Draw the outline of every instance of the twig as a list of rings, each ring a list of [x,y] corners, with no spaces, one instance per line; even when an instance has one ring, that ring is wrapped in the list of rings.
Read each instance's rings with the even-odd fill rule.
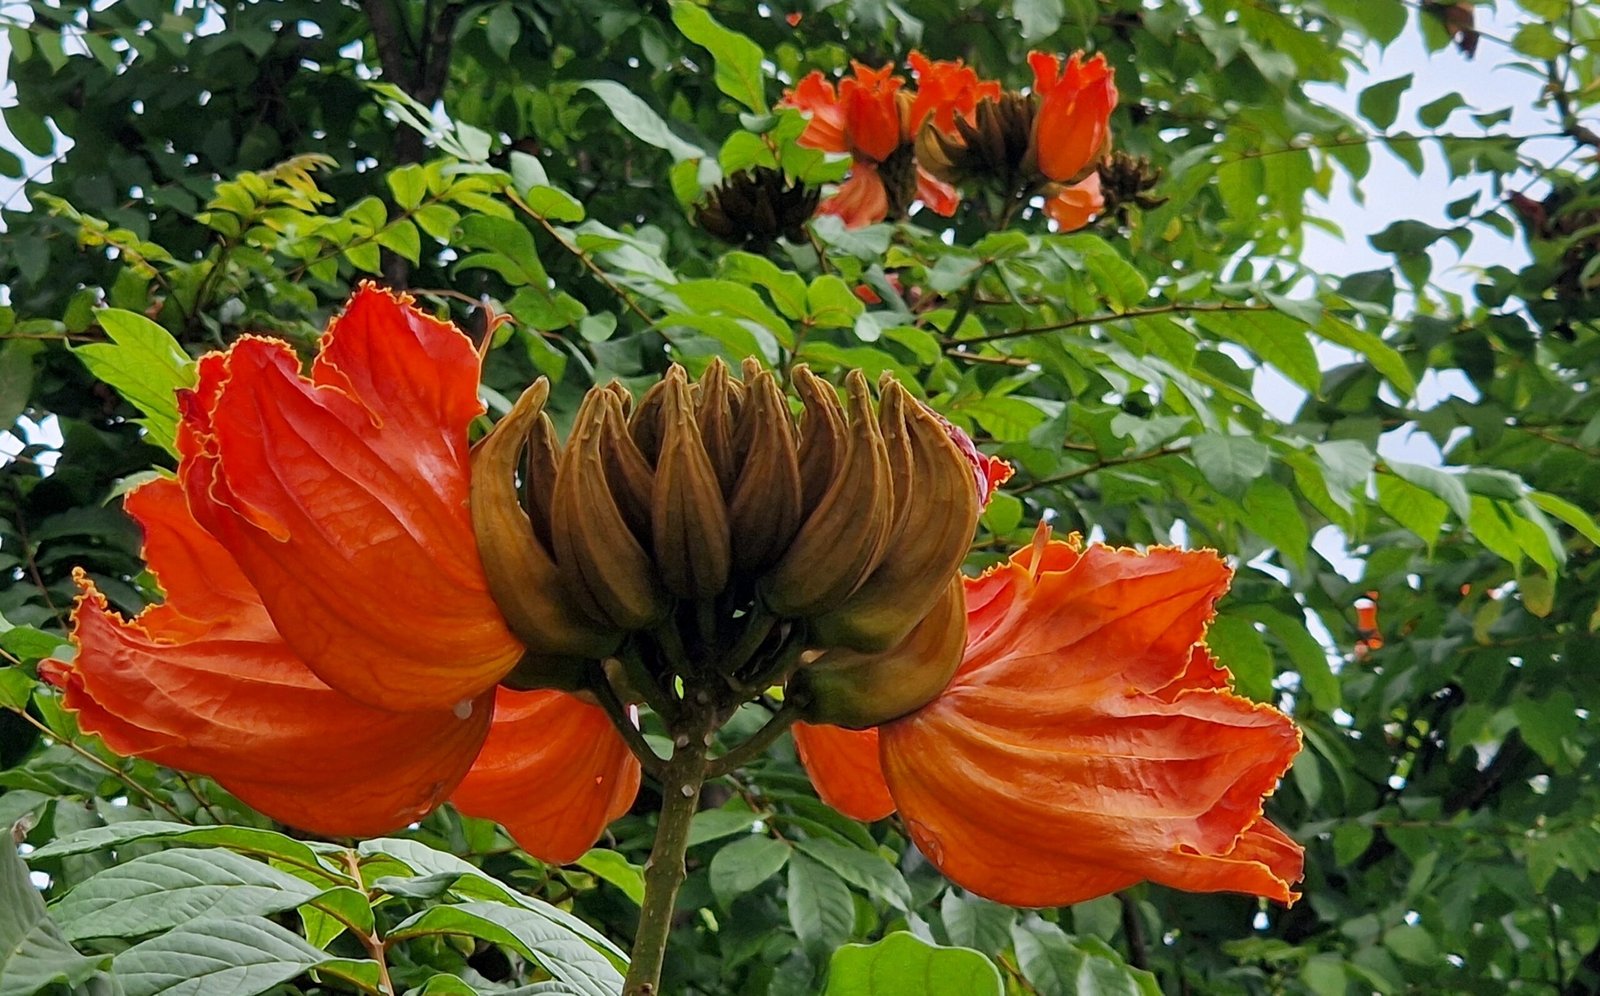
[[[593,690],[600,704],[645,771],[658,779],[662,777],[666,762],[651,749],[608,679],[601,678]]]
[[[801,716],[801,705],[798,699],[790,698],[765,725],[747,740],[720,757],[711,761],[707,778],[717,778],[736,770],[762,754],[773,743]]]
[[[1167,314],[1182,314],[1216,312],[1245,312],[1273,310],[1272,305],[1246,302],[1223,302],[1211,303],[1180,302],[1146,308],[1084,316],[1045,325],[1025,327],[985,336],[969,338],[948,338],[945,345],[955,347],[986,343],[1113,322]]]
[[[1125,456],[1105,458],[1095,463],[1060,474],[1034,480],[1008,490],[1015,494],[1074,480],[1113,466],[1135,463],[1188,452],[1191,446],[1184,444]]]
[[[62,739],[52,730],[23,709],[7,706],[7,710],[19,716],[44,735],[56,741],[107,772],[115,778],[144,797],[147,801],[163,810],[180,822],[192,824],[192,821],[183,816],[180,812],[159,798],[125,772],[95,755],[69,739]]]

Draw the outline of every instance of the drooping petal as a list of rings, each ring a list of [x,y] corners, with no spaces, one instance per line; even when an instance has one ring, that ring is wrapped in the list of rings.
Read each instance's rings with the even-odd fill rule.
[[[1099,173],[1092,173],[1078,184],[1062,186],[1044,202],[1044,212],[1063,234],[1081,229],[1105,209]]]
[[[1081,552],[1071,543],[1042,542],[969,585],[969,654],[945,694],[919,711],[879,728],[884,775],[914,841],[951,879],[988,898],[1013,905],[1044,906],[1077,902],[1147,879],[1193,890],[1253,892],[1289,902],[1292,842],[1251,830],[1261,822],[1261,805],[1298,749],[1299,734],[1287,716],[1218,687],[1210,657],[1194,651],[1229,574],[1215,555],[1160,548],[1144,554],[1095,546]]]
[[[879,758],[879,738],[877,729],[858,731],[827,725],[796,723],[792,730],[799,757],[822,801],[850,818],[866,822],[884,819],[895,811],[895,804],[889,793]]]
[[[468,507],[467,423],[481,410],[476,399],[476,358],[469,341],[452,327],[417,313],[401,300],[367,286],[331,327],[310,381],[300,376],[298,358],[277,340],[244,337],[221,357],[202,364],[199,387],[185,399],[180,477],[197,518],[228,550],[263,601],[285,641],[323,681],[369,705],[398,710],[446,709],[482,694],[512,667],[523,652],[494,605],[476,551]]]
[[[875,167],[858,160],[852,170],[851,176],[840,186],[835,194],[822,202],[818,209],[818,214],[831,214],[840,217],[847,228],[856,228],[882,221],[887,217],[889,208],[885,186]]]
[[[638,791],[641,767],[602,709],[565,693],[553,691],[514,692],[503,688],[497,691],[494,720],[482,752],[450,800],[466,814],[499,821],[527,852],[550,863],[571,863],[588,850],[611,822],[627,812]]]
[[[72,615],[78,654],[73,663],[47,662],[40,671],[65,691],[65,704],[86,731],[100,735],[113,751],[213,777],[248,804],[282,822],[324,834],[373,835],[412,823],[440,803],[467,771],[488,729],[491,700],[487,694],[457,710],[399,713],[366,707],[320,682],[280,638],[225,550],[191,518],[176,482],[162,480],[145,485],[128,498],[128,509],[146,530],[145,556],[167,591],[167,601],[126,622],[83,575],[77,575],[83,593]]]
[[[1104,152],[1110,135],[1109,118],[1118,98],[1113,73],[1102,54],[1084,61],[1081,53],[1074,53],[1058,77],[1059,60],[1035,53],[1029,57],[1035,73],[1035,91],[1041,98],[1035,121],[1034,148],[1038,169],[1046,177],[1057,182],[1070,182],[1079,178]]]
[[[917,184],[917,197],[926,206],[935,213],[945,217],[952,216],[959,205],[959,194],[954,187],[936,178],[919,165],[916,172]]]

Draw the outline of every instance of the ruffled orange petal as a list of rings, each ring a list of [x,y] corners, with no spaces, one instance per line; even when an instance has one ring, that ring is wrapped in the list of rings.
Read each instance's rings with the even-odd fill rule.
[[[1109,135],[1109,118],[1118,98],[1113,73],[1102,54],[1084,61],[1081,53],[1075,53],[1059,76],[1055,75],[1060,65],[1056,57],[1032,53],[1029,58],[1036,76],[1035,90],[1041,98],[1035,121],[1034,143],[1039,171],[1049,179],[1065,182],[1075,179],[1103,153]]]
[[[1003,92],[998,81],[980,79],[975,71],[960,59],[932,61],[918,51],[913,51],[907,59],[916,77],[917,90],[908,113],[910,131],[913,135],[930,118],[937,129],[948,132],[954,129],[956,116],[972,117],[978,102],[985,99],[998,100]]]
[[[895,811],[895,804],[889,793],[879,758],[879,738],[877,729],[855,731],[833,726],[798,723],[792,728],[798,755],[822,801],[850,818],[866,822],[884,819]]]
[[[886,160],[899,146],[904,139],[897,95],[904,81],[892,74],[892,64],[873,70],[859,63],[853,63],[855,75],[842,80],[839,85],[839,102],[845,116],[844,129],[851,153],[859,159],[865,158],[878,162]]]
[[[487,694],[457,710],[399,713],[369,708],[321,683],[284,643],[227,554],[189,515],[176,482],[156,481],[137,490],[126,503],[146,531],[145,555],[168,593],[167,603],[149,608],[133,621],[124,621],[80,572],[82,594],[72,616],[78,655],[72,663],[46,662],[41,673],[65,690],[65,703],[85,731],[100,735],[112,751],[211,776],[250,805],[280,821],[323,834],[366,836],[385,832],[414,821],[439,804],[465,774],[488,730],[491,699]]]
[[[850,176],[831,197],[822,202],[818,209],[818,214],[829,214],[839,216],[847,228],[856,228],[882,221],[888,216],[887,192],[875,166],[857,160]]]
[[[641,767],[603,710],[570,695],[554,691],[516,692],[501,688],[497,693],[494,720],[482,752],[450,800],[466,814],[499,821],[526,851],[543,861],[560,864],[575,861],[593,845],[608,824],[628,811],[639,789]]]
[[[782,103],[800,110],[810,116],[806,127],[795,141],[802,146],[827,152],[844,153],[850,151],[845,132],[845,115],[833,85],[827,81],[820,71],[814,70],[799,81],[795,88],[785,93]]]
[[[391,295],[367,285],[330,329],[309,381],[299,375],[299,360],[285,343],[249,336],[201,366],[199,387],[185,399],[179,475],[198,520],[226,547],[263,601],[287,644],[324,682],[367,704],[395,710],[447,709],[489,690],[523,653],[488,593],[468,513],[467,423],[482,410],[476,399],[476,353],[455,327],[425,317]]]
[[[1192,890],[1253,892],[1289,902],[1287,841],[1246,835],[1260,821],[1261,805],[1298,750],[1298,733],[1287,716],[1217,687],[1209,658],[1193,652],[1229,575],[1215,555],[1160,548],[1145,554],[1096,546],[1080,551],[1071,543],[1041,542],[969,585],[969,654],[946,692],[919,712],[879,728],[884,775],[914,841],[950,878],[985,897],[1016,906],[1050,906],[1079,901],[1148,879]]]
[[[1058,231],[1065,233],[1081,229],[1104,210],[1105,206],[1099,174],[1095,172],[1077,184],[1064,186],[1046,200],[1043,211],[1056,224]]]

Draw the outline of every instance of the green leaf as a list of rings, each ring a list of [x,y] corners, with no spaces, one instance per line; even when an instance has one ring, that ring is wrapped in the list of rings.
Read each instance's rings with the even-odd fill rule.
[[[1472,514],[1472,502],[1465,485],[1459,477],[1434,467],[1397,461],[1388,461],[1385,468],[1398,477],[1443,500],[1460,521],[1467,522]]]
[[[826,274],[816,278],[810,285],[807,292],[807,312],[812,325],[823,328],[851,328],[864,309],[864,304],[853,292],[848,284],[837,276]]]
[[[326,876],[328,871],[311,845],[270,830],[235,826],[199,826],[151,820],[134,820],[101,827],[93,827],[61,837],[37,849],[28,856],[31,862],[97,852],[136,842],[180,843],[224,847],[234,851],[277,859]],[[342,850],[332,845],[316,845],[325,854]]]
[[[672,131],[665,120],[647,104],[624,85],[611,80],[591,80],[582,84],[582,88],[589,90],[601,99],[620,123],[638,139],[666,151],[677,161],[706,158],[707,151],[681,138]]]
[[[1403,527],[1415,534],[1431,549],[1435,543],[1449,513],[1449,506],[1443,501],[1427,491],[1396,476],[1385,474],[1377,476],[1377,492],[1379,506]]]
[[[130,948],[114,957],[111,968],[127,996],[253,996],[286,982],[333,958],[277,924],[257,916],[239,919],[199,919]]]
[[[473,902],[460,905],[435,906],[404,920],[385,936],[389,942],[431,935],[447,934],[473,937],[510,948],[533,962],[581,996],[615,996],[621,990],[622,976],[613,964],[577,935],[529,909],[488,902]]]
[[[1417,387],[1415,378],[1401,355],[1376,334],[1364,331],[1328,312],[1317,323],[1314,330],[1321,338],[1354,351],[1365,357],[1379,373],[1407,398],[1414,396]]]
[[[1466,100],[1460,93],[1452,91],[1426,104],[1418,110],[1418,120],[1425,127],[1432,129],[1441,126],[1455,110],[1468,106]]]
[[[586,216],[586,211],[581,203],[565,191],[550,186],[538,185],[530,188],[526,191],[525,200],[530,209],[544,218],[565,223],[575,223],[583,221]]]
[[[408,212],[418,207],[427,195],[427,176],[424,167],[418,164],[408,164],[393,169],[386,175],[385,179],[397,206]]]
[[[841,844],[831,840],[816,838],[809,838],[796,843],[799,850],[834,870],[847,882],[900,910],[910,910],[913,900],[909,885],[898,869],[880,854]]]
[[[1270,464],[1270,450],[1264,442],[1252,436],[1205,434],[1195,438],[1192,444],[1192,454],[1197,467],[1208,482],[1224,495],[1240,500],[1255,480],[1265,474]]]
[[[0,348],[0,433],[9,430],[29,405],[34,376],[34,354],[38,352],[41,343],[22,339],[14,339]]]
[[[1293,496],[1288,489],[1269,477],[1260,477],[1250,486],[1244,497],[1243,505],[1246,516],[1245,523],[1249,528],[1274,545],[1283,556],[1302,570],[1306,568],[1310,547],[1310,530]]]
[[[765,95],[765,75],[762,68],[764,54],[761,48],[747,37],[723,26],[693,0],[672,0],[671,11],[673,22],[685,37],[708,50],[715,61],[714,81],[722,92],[742,103],[754,113],[765,114],[768,110]]]
[[[724,908],[730,908],[735,899],[751,891],[779,872],[789,860],[791,849],[788,843],[763,836],[748,836],[720,849],[709,864],[709,879],[713,894]]]
[[[767,258],[742,251],[736,251],[725,254],[720,261],[723,276],[730,280],[756,283],[766,290],[780,313],[790,319],[802,319],[807,312],[807,288],[803,278],[794,272],[782,269]]]
[[[1259,359],[1274,366],[1292,381],[1314,395],[1321,391],[1321,371],[1307,326],[1299,319],[1283,313],[1270,311],[1231,311],[1206,314],[1197,317],[1196,324],[1222,338],[1238,343]]]
[[[403,838],[377,838],[360,843],[357,850],[364,858],[381,857],[398,861],[422,876],[447,875],[459,876],[452,889],[457,895],[518,906],[580,937],[610,957],[616,964],[625,964],[625,956],[621,949],[585,921],[558,907],[523,894],[498,881],[477,867],[452,854],[436,850],[416,841]]]
[[[1546,492],[1534,491],[1527,496],[1539,508],[1557,517],[1579,532],[1592,543],[1600,546],[1600,526],[1587,512],[1575,505],[1555,495]]]
[[[1397,117],[1400,98],[1412,85],[1413,75],[1408,74],[1391,80],[1376,83],[1364,89],[1358,98],[1357,105],[1358,112],[1376,126],[1380,131],[1386,130],[1393,125]]]
[[[844,943],[853,933],[855,921],[855,905],[844,879],[829,867],[803,854],[794,853],[788,862],[787,903],[789,921],[801,943],[813,955],[824,956]]]
[[[824,996],[1003,996],[1002,979],[996,967],[979,952],[965,948],[935,946],[904,932],[895,932],[873,945],[848,944],[832,954]]]
[[[466,216],[460,223],[460,246],[488,250],[466,256],[457,265],[457,270],[474,268],[489,269],[500,274],[512,287],[528,287],[541,294],[549,294],[548,276],[540,260],[531,231],[518,221],[477,214]]]
[[[1577,713],[1577,703],[1571,694],[1563,690],[1541,699],[1519,698],[1513,702],[1512,709],[1523,739],[1551,767],[1565,768],[1570,764],[1562,741],[1578,732],[1581,723]]]
[[[1094,937],[1072,937],[1055,925],[1033,917],[1011,928],[1012,939],[1023,975],[1040,996],[1075,996],[1092,993],[1098,996],[1160,996],[1161,991],[1153,974],[1127,966],[1116,952]]]
[[[195,919],[266,915],[296,907],[326,891],[266,864],[223,850],[184,849],[161,850],[100,872],[73,889],[51,909],[69,939],[78,940],[95,937],[132,937],[166,930]]]
[[[68,943],[60,929],[47,913],[44,901],[30,879],[28,868],[19,856],[7,833],[0,845],[0,996],[28,996],[54,985],[80,986],[100,973],[101,961],[83,956]]]
[[[592,848],[576,861],[578,865],[602,880],[616,887],[637,905],[642,905],[644,893],[644,877],[642,868],[627,861],[626,857],[618,852],[602,848]]]
[[[1206,644],[1214,653],[1219,663],[1232,671],[1240,693],[1256,701],[1271,701],[1274,697],[1272,683],[1276,671],[1270,650],[1252,621],[1240,615],[1228,614],[1218,616],[1211,624],[1206,635]]]
[[[179,417],[176,391],[196,384],[195,363],[167,331],[143,315],[118,309],[104,309],[97,313],[97,320],[112,341],[78,347],[74,352],[90,373],[114,388],[127,400],[146,415],[138,421],[146,428],[148,440],[176,456],[175,435]]]

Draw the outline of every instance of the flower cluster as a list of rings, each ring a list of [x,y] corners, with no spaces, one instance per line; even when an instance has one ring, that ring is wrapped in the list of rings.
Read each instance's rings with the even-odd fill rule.
[[[852,156],[850,177],[818,208],[854,227],[905,215],[917,200],[938,214],[952,215],[958,203],[957,184],[986,184],[1008,199],[1044,196],[1046,213],[1063,230],[1079,229],[1104,208],[1097,167],[1110,149],[1109,118],[1117,99],[1113,72],[1101,54],[1085,60],[1080,52],[1063,63],[1056,55],[1034,52],[1029,57],[1035,80],[1030,92],[1004,91],[998,82],[982,80],[960,61],[933,61],[914,51],[908,59],[916,83],[913,89],[887,65],[875,70],[859,63],[836,87],[815,70],[785,95],[785,102],[810,116],[800,145]]]
[[[750,361],[738,377],[716,362],[695,382],[676,366],[637,400],[617,384],[590,389],[563,444],[544,412],[549,387],[536,383],[470,452],[467,425],[480,414],[477,356],[464,334],[367,285],[332,324],[307,378],[286,343],[251,336],[201,361],[198,387],[183,394],[178,477],[146,484],[127,499],[167,599],[128,621],[86,579],[74,616],[77,658],[44,667],[83,725],[117,751],[209,775],[269,816],[324,834],[375,834],[417,819],[443,800],[502,823],[529,852],[551,861],[575,860],[633,800],[644,766],[676,787],[666,795],[691,816],[700,785],[744,756],[707,757],[716,730],[748,699],[781,688],[803,762],[826,802],[864,821],[898,811],[915,844],[948,876],[981,895],[1017,905],[1064,905],[1148,879],[1195,891],[1236,890],[1292,902],[1302,853],[1261,811],[1298,748],[1299,732],[1284,714],[1235,695],[1202,640],[1230,572],[1214,554],[1159,548],[1142,553],[1038,536],[1034,544],[976,579],[959,572],[982,503],[1007,472],[897,383],[847,375],[843,390],[798,367],[799,420],[775,375]],[[653,755],[629,719],[636,704],[652,707],[674,738],[671,763]]]

